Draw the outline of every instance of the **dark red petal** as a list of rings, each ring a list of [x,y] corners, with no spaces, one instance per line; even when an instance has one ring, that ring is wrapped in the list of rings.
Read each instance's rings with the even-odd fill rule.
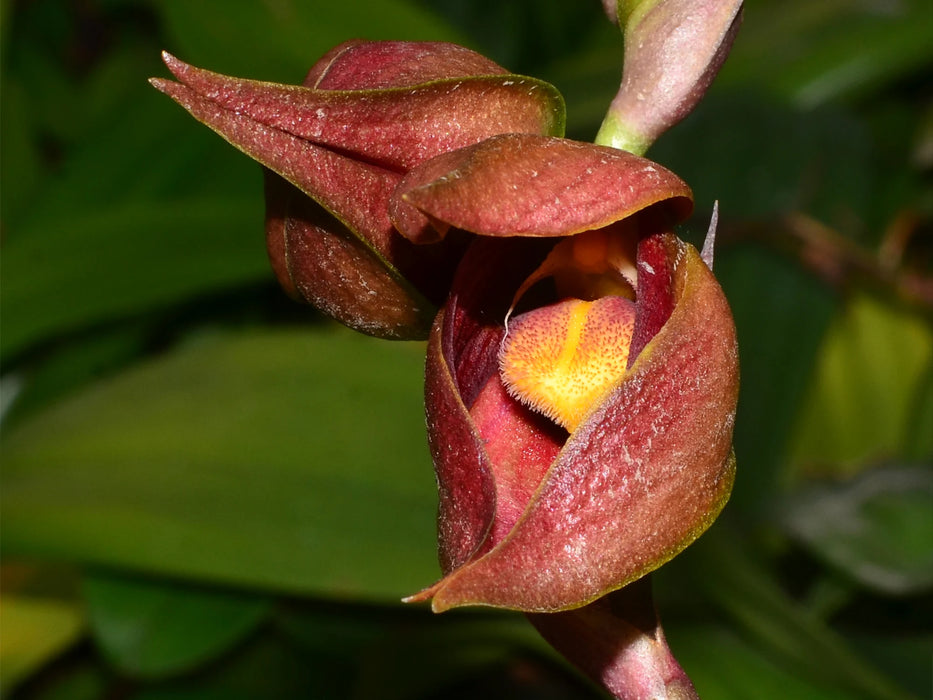
[[[199,120],[312,198],[292,211],[310,212],[320,203],[329,213],[311,214],[311,225],[294,222],[290,239],[274,220],[266,231],[277,276],[282,277],[279,234],[283,235],[292,284],[285,288],[300,286],[295,277],[297,260],[303,259],[310,265],[298,275],[320,289],[321,281],[313,282],[321,270],[341,282],[346,293],[335,292],[335,299],[324,304],[328,313],[358,330],[387,337],[425,338],[436,304],[442,302],[460,241],[447,249],[416,247],[397,233],[387,215],[387,199],[401,176],[375,166],[350,159],[286,133],[254,122],[245,116],[220,109],[180,83],[157,81],[155,85],[169,94]],[[386,295],[385,303],[398,309],[383,325],[379,323],[380,304],[375,304],[370,313],[358,316],[355,308],[340,309],[339,295],[356,307],[373,296],[371,292]],[[320,294],[305,286],[301,294],[309,299],[327,300],[325,289]],[[417,323],[406,333],[399,324],[401,318],[417,317]],[[323,260],[339,265],[323,271]],[[326,251],[327,239],[336,245],[335,251]],[[404,298],[409,297],[407,312],[400,306]],[[299,247],[289,251],[289,240]],[[274,211],[283,203],[273,202]],[[360,323],[347,322],[357,316]]]
[[[442,230],[448,226],[487,236],[565,236],[606,226],[653,206],[661,208],[668,227],[685,219],[692,211],[692,194],[688,186],[672,172],[651,161],[620,150],[532,134],[504,134],[434,158],[409,171],[393,194],[393,219],[405,237],[420,241],[433,235],[396,215],[397,199],[415,206]]]
[[[504,330],[501,323],[515,288],[546,254],[548,245],[518,245],[527,241],[478,240],[469,248],[459,268],[451,297],[435,321],[428,344],[425,395],[428,435],[439,486],[440,501],[438,521],[440,560],[445,574],[467,563],[482,547],[492,528],[496,509],[496,488],[494,470],[480,434],[469,412],[490,378],[498,378],[497,354]],[[523,416],[538,424],[539,419],[521,411],[513,417],[517,420]]]
[[[439,493],[438,526],[439,554],[442,570],[446,574],[465,564],[482,544],[492,525],[495,511],[495,491],[489,459],[462,400],[442,351],[442,330],[445,325],[445,311],[441,310],[435,322],[429,340],[426,364],[425,397],[428,437],[438,479]]]
[[[628,361],[630,368],[644,348],[660,331],[670,317],[677,301],[675,297],[674,262],[665,238],[658,236],[649,236],[640,242],[637,251],[637,264],[638,288],[636,300],[636,319]]]
[[[280,175],[327,208],[349,228],[368,240],[388,237],[393,228],[387,212],[387,199],[400,179],[398,174],[369,164],[344,157],[337,153],[285,132],[262,124],[245,115],[219,108],[217,104],[182,84],[153,78],[153,85],[167,94],[199,120],[246,154]]]
[[[289,296],[295,299],[300,299],[300,295],[291,278],[288,269],[286,252],[285,229],[289,199],[294,188],[275,174],[264,169],[265,221],[266,244],[271,266],[280,285]]]
[[[301,292],[306,298],[317,299],[338,319],[359,318],[350,326],[390,337],[400,337],[397,317],[406,315],[398,304],[409,295],[408,312],[420,320],[404,337],[423,337],[431,304],[440,305],[446,296],[455,263],[466,243],[465,235],[450,244],[416,249],[398,234],[388,216],[388,198],[401,177],[398,169],[446,149],[471,143],[497,131],[562,130],[563,108],[559,94],[545,83],[501,74],[504,70],[473,52],[447,44],[400,42],[349,42],[328,53],[310,72],[308,82],[320,84],[322,90],[240,80],[197,69],[165,54],[166,63],[182,83],[153,78],[152,83],[241,150],[300,189],[326,209],[335,222],[330,228],[321,228],[320,222],[294,222],[290,239],[301,247],[289,252],[280,202],[270,202],[267,240],[275,274],[290,294],[297,292],[296,277],[304,278]],[[359,271],[337,267],[323,270],[343,283],[331,300],[320,289],[321,263],[311,254],[330,236],[338,249],[330,255],[348,265],[362,260]],[[368,299],[374,290],[400,313],[379,325],[376,308],[365,318],[348,302]],[[493,118],[477,117],[482,107],[493,111]],[[308,268],[299,271],[293,262],[305,259]],[[427,80],[407,87],[397,85]],[[345,239],[348,232],[360,240]]]
[[[470,410],[470,416],[484,445],[492,471],[496,497],[495,518],[486,542],[480,551],[484,552],[500,542],[512,529],[524,511],[567,437],[566,433],[541,415],[523,405],[509,395],[497,374],[492,374]]]

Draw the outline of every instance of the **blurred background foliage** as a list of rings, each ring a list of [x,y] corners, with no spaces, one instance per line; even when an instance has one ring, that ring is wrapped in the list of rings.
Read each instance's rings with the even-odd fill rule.
[[[245,77],[295,83],[327,48],[350,37],[454,40],[483,52],[512,70],[551,80],[567,96],[570,136],[590,141],[618,84],[622,42],[595,0],[364,0],[336,3],[319,0],[2,0],[2,161],[2,588],[2,695],[36,700],[274,698],[599,698],[599,693],[547,649],[520,615],[465,610],[437,617],[397,601],[435,579],[434,484],[423,432],[420,346],[359,338],[284,298],[273,283],[264,252],[260,169],[147,85],[164,48],[197,65]],[[927,0],[753,0],[729,62],[698,111],[660,140],[650,155],[677,171],[696,189],[697,215],[680,233],[696,241],[717,198],[722,212],[717,272],[733,306],[740,338],[743,382],[736,433],[739,478],[727,512],[706,536],[653,578],[672,648],[706,700],[930,697],[933,591],[933,13]]]

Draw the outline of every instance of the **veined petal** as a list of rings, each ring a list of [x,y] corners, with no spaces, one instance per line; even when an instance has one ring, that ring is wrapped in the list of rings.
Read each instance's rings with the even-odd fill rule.
[[[389,196],[401,177],[398,173],[364,162],[347,158],[336,152],[284,131],[264,124],[234,110],[218,108],[217,103],[184,84],[160,79],[152,79],[153,85],[170,96],[197,119],[212,129],[237,148],[293,184],[336,216],[349,228],[365,239],[387,238],[392,230],[386,205]]]
[[[444,359],[443,338],[446,309],[438,314],[429,340],[426,364],[425,393],[428,436],[439,484],[438,529],[439,553],[442,571],[446,574],[465,564],[481,546],[492,526],[496,503],[491,463],[464,403],[450,367]]]
[[[498,375],[493,374],[489,379],[470,409],[470,416],[483,443],[490,462],[496,496],[495,519],[486,541],[477,553],[484,553],[507,536],[521,516],[547,470],[559,452],[566,438],[566,433],[544,417],[510,396]]]
[[[501,67],[468,49],[438,42],[351,42],[336,47],[313,66],[302,87],[231,78],[197,68],[164,53],[164,60],[179,82],[155,78],[151,82],[199,120],[274,173],[267,175],[267,241],[274,272],[289,295],[305,299],[352,328],[381,337],[424,338],[436,308],[446,297],[454,266],[465,245],[465,238],[438,246],[418,247],[399,235],[387,214],[390,196],[407,167],[445,150],[471,144],[495,133],[521,131],[560,133],[563,128],[563,100],[553,87],[537,80],[507,74]],[[318,204],[300,202],[301,195],[275,176],[280,176]]]
[[[412,245],[395,231],[387,214],[387,200],[400,175],[347,157],[236,113],[220,109],[183,84],[166,81],[154,81],[155,86],[167,93],[199,120],[288,182],[266,184],[276,198],[267,205],[274,215],[266,230],[273,267],[280,281],[287,274],[286,290],[295,293],[354,329],[381,337],[402,338],[424,338],[442,294],[430,301],[408,276],[409,269],[420,275],[427,272],[421,262],[426,249]],[[323,280],[337,280],[339,286],[331,294],[321,287]],[[307,261],[311,265],[294,276],[298,259]],[[300,203],[292,184],[311,199]],[[378,299],[371,306],[361,302],[372,296]],[[380,315],[388,309],[393,309],[385,318]],[[345,309],[341,300],[351,302]],[[320,295],[307,285],[320,289]],[[444,250],[433,253],[443,257]]]
[[[275,273],[286,290],[354,330],[388,339],[413,339],[426,337],[435,313],[435,305],[405,276],[322,207],[277,175],[266,173],[266,222],[267,246]],[[398,266],[411,266],[422,272],[402,249],[407,242],[399,238],[400,246],[391,247],[391,237],[387,242]],[[423,252],[436,263],[435,272],[448,272],[452,262],[439,258],[451,245]]]

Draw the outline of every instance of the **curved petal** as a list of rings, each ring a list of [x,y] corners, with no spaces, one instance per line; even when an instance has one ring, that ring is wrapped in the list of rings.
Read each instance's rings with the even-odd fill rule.
[[[442,571],[446,574],[465,564],[482,544],[493,522],[495,511],[495,490],[491,463],[457,388],[448,364],[444,361],[441,335],[445,322],[445,311],[441,311],[431,332],[426,362],[425,390],[428,437],[437,475],[439,490],[438,525],[439,555]]]
[[[281,224],[267,218],[267,235],[275,236],[275,246],[281,234],[287,279],[299,297],[336,320],[360,332],[388,339],[413,339],[426,337],[437,308],[395,267],[387,263],[388,252],[383,256],[365,244],[321,206],[288,183],[269,173],[267,191],[274,190],[272,201],[283,200]]]
[[[445,300],[455,264],[466,246],[466,237],[437,246],[415,246],[396,231],[388,215],[389,198],[406,168],[441,151],[466,145],[503,131],[562,131],[564,105],[558,92],[546,83],[511,75],[491,61],[462,47],[438,42],[351,42],[336,47],[315,64],[301,87],[237,79],[198,69],[164,53],[165,62],[180,82],[152,78],[152,84],[238,148],[289,182],[327,211],[293,201],[298,195],[272,175],[267,175],[267,242],[274,272],[289,295],[301,297],[357,330],[389,338],[424,338],[435,308]],[[293,221],[285,219],[284,207],[303,215]],[[335,282],[334,293],[328,293],[322,280]]]
[[[407,237],[416,241],[430,240],[451,226],[485,236],[563,236],[600,228],[652,207],[660,219],[652,224],[666,228],[687,218],[693,209],[691,188],[672,172],[651,161],[623,151],[570,140],[530,134],[503,134],[452,152],[442,154],[411,170],[401,181],[393,194],[390,212],[397,228]],[[403,202],[418,208],[435,224],[437,234],[412,224],[397,212]]]
[[[425,395],[428,435],[439,487],[439,547],[442,569],[446,575],[489,548],[513,525],[528,499],[517,505],[516,492],[532,492],[563,442],[564,437],[546,429],[545,421],[520,406],[504,392],[489,391],[489,381],[498,381],[498,351],[504,331],[501,324],[512,290],[546,253],[548,245],[515,246],[527,242],[480,239],[471,244],[459,268],[451,297],[435,321],[428,344]],[[507,432],[513,445],[520,443],[531,465],[515,465],[514,455],[497,454],[493,461],[486,445],[490,430]],[[507,526],[503,525],[503,518],[511,518]]]
[[[494,519],[487,538],[478,553],[484,553],[500,542],[514,527],[540,484],[542,478],[556,457],[566,439],[566,432],[509,395],[498,374],[494,374],[489,379],[470,409],[470,416],[483,443],[492,469],[496,497]]]
[[[733,323],[724,295],[696,250],[668,233],[650,237],[648,246],[662,246],[671,265],[675,305],[669,319],[638,356],[620,385],[590,414],[568,440],[516,527],[505,539],[485,555],[447,576],[434,589],[433,609],[440,611],[461,605],[476,604],[543,612],[576,608],[637,579],[674,557],[710,525],[727,500],[734,476],[731,441],[738,387],[737,349]]]
[[[282,289],[293,299],[300,300],[301,296],[291,279],[288,269],[286,252],[285,231],[289,201],[292,196],[292,186],[267,169],[264,169],[265,228],[267,252],[273,272]]]
[[[401,177],[398,173],[364,162],[348,158],[336,152],[289,133],[258,122],[247,115],[231,110],[219,109],[216,103],[182,83],[153,79],[153,84],[171,97],[196,118],[219,134],[234,146],[293,184],[340,219],[342,223],[366,240],[388,238],[393,229],[387,210],[388,198]]]

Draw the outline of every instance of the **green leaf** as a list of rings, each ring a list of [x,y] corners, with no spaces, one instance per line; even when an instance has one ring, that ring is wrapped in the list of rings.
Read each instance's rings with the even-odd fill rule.
[[[109,318],[128,316],[199,293],[261,278],[269,272],[262,245],[261,204],[228,197],[166,202],[126,200],[102,211],[76,213],[65,228],[49,228],[49,234],[14,238],[5,249],[3,297],[4,327],[2,346],[4,355],[20,350],[42,337],[80,329]],[[251,245],[242,240],[251,233],[256,234]]]
[[[732,503],[753,518],[760,518],[763,506],[772,498],[780,482],[789,440],[799,408],[806,394],[811,368],[822,338],[831,317],[835,302],[829,290],[789,260],[760,247],[745,244],[722,249],[717,255],[716,273],[729,299],[737,327],[742,380],[734,441],[739,472]]]
[[[895,595],[919,593],[933,586],[933,481],[933,470],[921,467],[913,468],[902,467],[871,470],[844,484],[806,488],[789,499],[783,520],[787,528],[820,556],[858,581],[882,592]]]
[[[6,46],[6,40],[9,34],[9,18],[12,4],[12,0],[0,0],[0,46]]]
[[[42,339],[183,300],[191,296],[271,276],[264,249],[262,191],[259,168],[191,121],[143,82],[137,97],[126,104],[121,122],[98,132],[74,151],[55,178],[48,178],[34,195],[32,207],[11,222],[4,243],[2,302],[4,321],[0,350],[5,358]]]
[[[50,673],[44,676],[42,684],[42,691],[34,697],[38,700],[99,700],[107,696],[107,687],[109,675],[103,663],[96,663],[83,659],[75,663],[70,663],[64,669],[57,667]]]
[[[910,417],[904,427],[905,433],[903,437],[903,459],[915,461],[930,460],[933,455],[933,431],[924,428],[933,424],[933,362],[925,376],[919,379],[916,389],[914,399],[909,411]]]
[[[409,698],[433,697],[429,691],[437,693],[452,679],[478,673],[503,662],[515,653],[556,655],[521,614],[481,611],[456,611],[439,616],[423,608],[393,608],[297,605],[286,608],[278,618],[279,627],[299,642],[316,658],[329,659],[332,666],[349,665],[347,695],[375,700],[405,700]]]
[[[133,676],[157,677],[179,673],[194,668],[216,658],[253,631],[270,610],[270,601],[259,596],[183,585],[164,581],[137,579],[96,573],[85,577],[84,590],[91,630],[107,658],[122,672]]]
[[[0,204],[5,222],[9,220],[11,211],[15,212],[31,198],[42,176],[43,168],[31,113],[27,102],[26,91],[20,81],[5,75],[3,79],[3,99],[0,103],[0,137],[3,147],[0,157],[0,178],[4,184],[0,193]]]
[[[125,323],[112,328],[100,329],[67,343],[56,343],[51,350],[43,354],[33,363],[28,358],[21,370],[3,376],[3,409],[1,426],[5,429],[17,421],[71,392],[137,360],[140,354],[145,352],[149,328],[143,323]]]
[[[555,86],[565,98],[568,118],[567,137],[589,142],[593,140],[606,113],[608,106],[618,90],[622,60],[622,50],[618,28],[605,21],[598,26],[599,31],[586,33],[587,39],[582,49],[570,55],[562,56],[551,64],[538,68],[535,74]]]
[[[2,543],[5,553],[62,558],[211,581],[339,598],[395,601],[437,578],[434,538],[434,481],[423,433],[421,346],[384,343],[346,333],[283,331],[207,338],[92,388],[9,429],[2,444]]]
[[[867,295],[851,298],[842,313],[835,319],[822,344],[814,374],[796,426],[790,458],[799,471],[810,474],[850,474],[867,462],[891,456],[909,456],[917,450],[914,434],[930,436],[929,423],[921,425],[914,418],[930,388],[929,376],[933,373],[933,331],[925,318],[899,309]]]
[[[908,0],[894,4],[860,2],[856,0],[830,0],[818,3],[807,0],[772,0],[746,4],[746,17],[731,54],[718,79],[719,86],[754,86],[805,107],[813,107],[830,101],[860,96],[913,74],[921,76],[933,57],[933,44],[929,40],[933,27],[933,15],[926,0]]]
[[[869,131],[860,120],[837,108],[804,113],[746,92],[724,92],[710,93],[692,114],[653,144],[648,156],[673,170],[693,187],[698,210],[709,210],[718,199],[723,222],[768,221],[792,211],[802,211],[828,225],[847,231],[852,229],[852,210],[864,217],[863,211],[872,206],[877,183],[891,176],[873,169],[876,155]]]
[[[759,649],[764,656],[796,676],[818,686],[847,692],[852,697],[880,700],[905,700],[911,696],[856,653],[832,630],[797,604],[779,587],[774,577],[756,559],[736,532],[731,531],[728,523],[721,521],[694,545],[660,571],[656,577],[659,582],[681,586],[683,581],[690,581],[694,591],[704,599],[703,610],[713,608],[728,616],[736,629]]]
[[[144,687],[134,700],[279,700],[286,698],[340,699],[351,697],[345,691],[353,669],[335,664],[333,659],[306,654],[282,634],[270,627],[265,627],[219,660],[200,669],[195,673],[151,683]]]
[[[3,642],[0,652],[0,663],[3,669],[0,691],[5,695],[14,687],[77,641],[84,629],[84,616],[75,604],[50,599],[22,596],[5,592],[0,607],[0,626]]]
[[[848,690],[811,682],[776,663],[774,658],[749,645],[732,631],[711,624],[701,625],[697,624],[679,625],[665,625],[665,634],[679,662],[690,677],[703,700],[788,700],[851,700],[852,696]]]
[[[929,665],[931,652],[933,648],[933,631],[921,620],[919,625],[921,629],[909,629],[913,625],[907,624],[908,629],[893,629],[882,632],[875,629],[872,633],[855,636],[854,642],[867,658],[887,669],[891,676],[897,679],[907,687],[919,698],[929,695],[930,685]],[[914,622],[918,616],[907,614]]]

